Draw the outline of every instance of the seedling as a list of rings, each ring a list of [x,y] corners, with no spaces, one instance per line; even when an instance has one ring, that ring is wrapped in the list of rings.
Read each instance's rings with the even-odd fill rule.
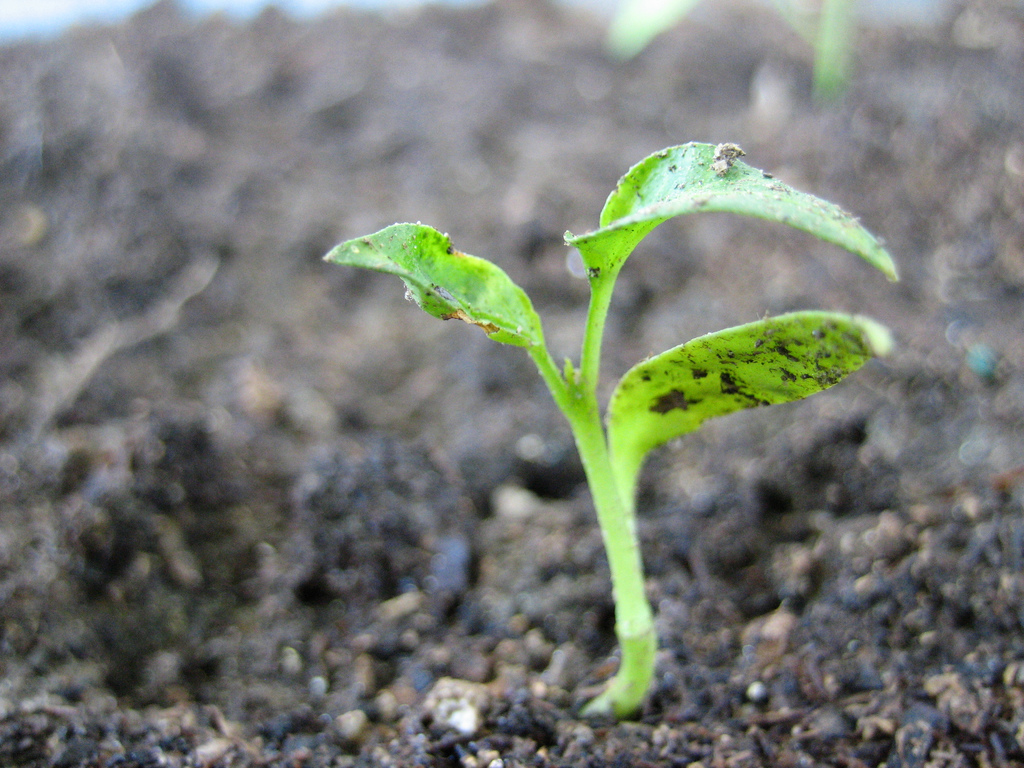
[[[602,337],[615,280],[629,255],[650,231],[671,217],[703,211],[736,213],[784,223],[847,249],[895,280],[897,271],[889,254],[854,218],[831,203],[793,189],[741,161],[738,146],[691,143],[658,151],[627,171],[607,200],[595,231],[579,236],[566,232],[565,242],[580,251],[591,291],[579,363],[567,360],[560,369],[545,344],[540,320],[525,292],[493,263],[455,250],[447,235],[422,224],[395,224],[374,234],[337,245],[326,257],[327,261],[398,275],[407,286],[406,296],[435,318],[463,320],[482,329],[492,340],[526,349],[570,424],[592,494],[610,566],[621,660],[619,670],[603,692],[584,707],[584,714],[629,717],[638,710],[652,681],[657,643],[651,607],[646,595],[635,521],[636,484],[643,460],[652,449],[698,428],[707,419],[748,408],[796,400],[829,387],[891,347],[890,333],[875,321],[855,315],[818,311],[794,312],[711,333],[644,360],[625,373],[612,392],[603,423],[597,395]]]
[[[813,85],[815,97],[826,101],[840,95],[844,89],[848,78],[853,40],[855,0],[821,0],[818,8],[810,12],[806,3],[789,0],[772,0],[783,19],[814,49]],[[621,0],[609,29],[608,42],[612,52],[629,59],[638,54],[658,35],[675,25],[697,5],[700,0]]]

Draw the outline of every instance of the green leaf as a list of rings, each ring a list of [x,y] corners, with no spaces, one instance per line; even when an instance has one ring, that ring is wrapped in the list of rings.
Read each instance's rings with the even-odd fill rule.
[[[647,452],[674,438],[696,430],[707,419],[749,408],[792,401],[831,387],[874,356],[886,354],[892,346],[888,329],[865,317],[828,312],[810,311],[782,315],[704,335],[642,362],[630,369],[616,386],[608,408],[608,438],[616,480],[623,498],[633,498],[637,473]]]
[[[371,235],[339,244],[324,257],[331,263],[365,268],[399,276],[407,287],[407,297],[431,315],[444,320],[459,319],[482,328],[494,341],[523,347],[544,345],[540,319],[524,291],[512,281],[504,271],[489,261],[454,250],[447,235],[422,224],[395,224]]]
[[[624,175],[608,199],[601,214],[599,229],[579,237],[566,232],[566,243],[578,248],[592,280],[607,272],[615,274],[639,242],[658,225],[672,217],[697,212],[725,212],[747,215],[783,223],[840,246],[861,257],[894,281],[898,277],[892,259],[876,238],[852,216],[833,204],[809,194],[800,192],[737,159],[743,153],[737,146],[690,143],[659,151],[637,164]]]

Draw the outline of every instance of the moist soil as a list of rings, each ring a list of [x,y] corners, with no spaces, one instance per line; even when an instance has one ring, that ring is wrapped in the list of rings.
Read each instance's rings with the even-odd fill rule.
[[[1024,12],[1017,3],[950,4],[923,26],[861,29],[849,89],[829,104],[811,99],[811,50],[768,7],[709,2],[630,62],[605,52],[601,17],[537,0],[500,0],[480,6],[338,11],[301,23],[270,9],[251,21],[192,17],[163,2],[116,26],[79,27],[54,40],[13,42],[0,49],[0,764],[7,766],[480,766],[1024,766],[1024,312]],[[578,711],[617,665],[606,560],[572,438],[525,354],[459,322],[437,323],[406,302],[398,280],[323,263],[331,245],[398,221],[424,221],[450,233],[459,249],[494,259],[533,295],[556,358],[574,355],[587,301],[587,284],[573,276],[561,233],[588,231],[620,174],[651,151],[692,140],[740,143],[752,165],[843,205],[888,242],[903,276],[895,286],[851,255],[783,227],[716,214],[668,222],[653,233],[624,269],[609,320],[605,372],[610,381],[636,361],[702,333],[796,308],[831,308],[873,315],[894,330],[896,349],[831,390],[799,403],[732,415],[655,453],[642,476],[639,529],[660,637],[656,685],[634,722],[587,720]]]

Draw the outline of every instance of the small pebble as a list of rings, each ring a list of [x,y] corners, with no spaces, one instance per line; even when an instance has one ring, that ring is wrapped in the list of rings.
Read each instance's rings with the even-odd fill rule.
[[[318,675],[312,677],[309,681],[308,689],[311,697],[315,699],[321,698],[327,693],[328,687],[328,683],[325,677]]]
[[[483,721],[483,709],[487,706],[489,695],[487,688],[483,685],[453,678],[441,678],[436,682],[424,701],[424,709],[431,717],[434,723],[446,726],[465,736],[472,736],[477,732]]]
[[[411,590],[389,599],[377,606],[377,615],[383,622],[395,622],[418,611],[424,603],[424,594],[417,590]]]
[[[384,722],[390,722],[394,720],[398,713],[399,703],[394,693],[388,689],[384,689],[378,693],[374,699],[374,703],[377,709],[379,718]]]
[[[845,714],[838,710],[826,706],[813,715],[810,724],[811,731],[819,737],[827,739],[838,739],[849,735],[852,731],[852,726]]]
[[[534,462],[542,459],[546,451],[546,447],[543,438],[539,435],[535,433],[528,433],[520,438],[516,443],[516,454],[521,460]]]
[[[768,699],[768,688],[762,681],[758,680],[751,683],[747,688],[745,694],[748,701],[757,704],[764,704]]]
[[[508,520],[519,521],[527,519],[540,509],[541,503],[533,493],[526,489],[515,485],[507,484],[497,488],[492,496],[491,502],[497,516]]]
[[[193,757],[196,763],[203,766],[207,766],[224,759],[234,744],[233,740],[226,738],[214,738],[196,747],[193,754]]]
[[[335,724],[338,734],[344,739],[351,741],[358,741],[365,732],[369,724],[368,716],[361,710],[355,709],[340,714],[335,720]]]
[[[431,577],[433,587],[439,591],[460,594],[466,590],[470,580],[470,571],[472,563],[472,554],[469,542],[461,537],[447,536],[440,539],[437,546],[437,553],[431,558]]]
[[[298,675],[302,670],[303,666],[303,662],[301,657],[297,650],[289,646],[287,646],[281,649],[280,663],[283,672],[290,675]]]

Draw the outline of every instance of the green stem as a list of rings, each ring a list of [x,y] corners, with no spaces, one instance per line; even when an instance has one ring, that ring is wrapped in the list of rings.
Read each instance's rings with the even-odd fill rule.
[[[530,355],[560,410],[568,417],[569,412],[573,409],[573,397],[570,391],[570,386],[562,376],[545,345],[541,344],[532,347],[527,350]]]
[[[773,0],[782,18],[814,49],[813,87],[815,98],[826,101],[840,95],[848,82],[854,27],[854,0],[822,0],[819,12],[815,15],[809,15],[794,5],[793,0]]]
[[[823,0],[815,45],[815,59],[813,75],[815,96],[821,99],[832,99],[839,95],[845,87],[849,74],[854,15],[854,3],[850,0]]]
[[[582,345],[580,365],[583,386],[589,387],[590,391],[596,391],[600,372],[600,363],[604,329],[618,270],[617,269],[590,278],[591,296]]]
[[[591,715],[612,714],[620,718],[630,717],[639,709],[653,679],[657,641],[652,610],[645,591],[642,561],[637,534],[633,504],[624,502],[619,493],[613,472],[595,397],[587,392],[578,411],[569,418],[588,481],[608,557],[616,616],[616,633],[621,649],[621,663],[616,675],[604,692],[585,707],[584,714]]]
[[[530,353],[558,405],[569,421],[590,488],[609,563],[616,617],[616,633],[621,649],[621,667],[604,692],[584,707],[584,715],[614,714],[618,718],[630,717],[639,709],[653,679],[657,642],[651,606],[646,596],[633,499],[621,496],[613,469],[596,394],[601,337],[614,277],[607,281],[592,281],[593,292],[579,375],[570,374],[567,380],[560,375],[547,349],[541,345],[531,348]]]

